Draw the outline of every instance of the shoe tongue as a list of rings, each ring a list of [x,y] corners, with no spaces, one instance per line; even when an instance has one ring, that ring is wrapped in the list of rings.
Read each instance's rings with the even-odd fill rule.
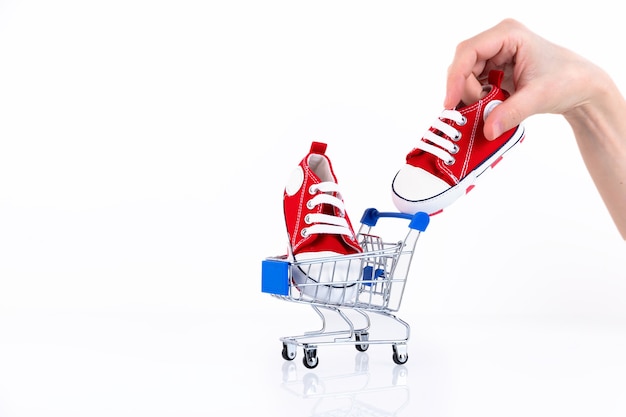
[[[311,153],[308,158],[307,163],[312,172],[318,177],[320,181],[325,182],[337,182],[333,172],[331,168],[330,162],[326,156],[322,154]]]
[[[421,149],[416,147],[406,155],[406,162],[410,164],[410,161],[415,158],[421,157],[424,153],[428,154],[427,152]],[[432,126],[429,130],[439,136],[441,136],[444,134],[440,130],[436,129]],[[423,138],[419,140],[426,140]],[[432,142],[428,141],[426,142],[430,143]],[[432,155],[435,159],[434,155]]]
[[[340,254],[347,254],[360,252],[360,247],[357,242],[346,236],[337,234],[337,235],[318,234],[311,239],[307,244],[303,245],[301,251],[305,251],[304,247],[324,247],[328,250]],[[340,209],[330,204],[323,204],[319,207],[321,213],[333,216],[341,216]],[[325,194],[331,195],[339,198],[340,197],[337,192],[325,192]]]
[[[339,215],[335,212],[339,210],[330,204],[322,204],[322,208],[321,211],[323,214],[327,214],[332,216],[336,216]],[[324,193],[332,196],[336,196],[336,193]]]
[[[328,203],[319,203],[317,209],[319,213],[325,214],[333,216],[341,216],[341,210],[332,204]],[[335,191],[326,191],[318,190],[319,194],[317,195],[325,195],[334,197],[341,200],[340,193]]]

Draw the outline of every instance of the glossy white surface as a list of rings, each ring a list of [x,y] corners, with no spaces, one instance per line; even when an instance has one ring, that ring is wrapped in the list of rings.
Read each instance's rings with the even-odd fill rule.
[[[314,140],[325,141],[354,223],[365,208],[392,209],[389,182],[414,142],[442,108],[445,72],[456,43],[508,16],[516,17],[548,38],[564,44],[604,65],[619,85],[626,86],[621,55],[599,45],[606,39],[623,39],[623,20],[609,2],[563,14],[563,4],[543,5],[541,12],[517,3],[418,2],[366,3],[360,1],[300,3],[291,2],[121,1],[105,2],[9,0],[0,3],[0,416],[171,416],[264,415],[296,417],[317,415],[480,416],[623,416],[626,412],[626,279],[626,250],[584,168],[569,127],[557,116],[535,116],[526,121],[527,139],[469,193],[433,221],[420,240],[400,314],[412,327],[407,365],[394,366],[389,346],[373,346],[363,355],[350,346],[333,346],[319,350],[320,365],[313,371],[303,368],[301,350],[293,363],[282,360],[279,337],[317,328],[316,317],[308,307],[285,302],[260,293],[260,264],[264,257],[286,253],[281,194],[289,174]]]
[[[293,310],[290,318],[273,314],[244,315],[241,311],[219,319],[213,314],[193,312],[135,312],[66,313],[30,312],[3,314],[0,325],[1,337],[0,410],[3,416],[77,416],[81,415],[156,416],[235,414],[290,416],[331,415],[417,415],[446,416],[547,415],[560,414],[583,416],[597,413],[616,417],[626,411],[623,350],[626,345],[625,322],[603,318],[447,316],[411,315],[413,335],[408,347],[409,361],[403,366],[393,364],[389,345],[372,345],[364,354],[347,345],[318,348],[319,365],[311,371],[302,365],[302,350],[292,362],[282,360],[279,337],[303,330],[296,320],[308,321],[306,314]]]

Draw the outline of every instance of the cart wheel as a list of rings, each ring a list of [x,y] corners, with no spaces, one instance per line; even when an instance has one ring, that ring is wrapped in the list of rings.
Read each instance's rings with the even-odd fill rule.
[[[290,361],[294,359],[296,356],[296,346],[291,344],[283,343],[282,355],[283,359]]]
[[[304,350],[304,354],[303,363],[306,368],[312,369],[318,366],[319,361],[317,356],[317,352],[316,348],[305,348]]]
[[[393,362],[399,365],[405,364],[408,360],[408,355],[406,347],[406,345],[393,345]]]
[[[367,336],[369,336],[367,332],[363,332],[365,333],[357,333],[355,334],[355,338],[357,342],[364,341],[364,342],[368,341],[369,337]],[[369,344],[365,343],[360,343],[362,344],[356,344],[355,346],[357,350],[361,352],[365,352],[369,347]]]

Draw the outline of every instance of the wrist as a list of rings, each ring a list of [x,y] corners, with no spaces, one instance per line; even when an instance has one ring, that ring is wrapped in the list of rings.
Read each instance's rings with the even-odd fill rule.
[[[592,67],[590,71],[585,71],[578,82],[581,86],[577,100],[570,109],[563,112],[563,116],[573,128],[591,128],[604,120],[621,120],[620,112],[623,111],[625,105],[623,97],[615,84],[608,74],[601,69],[590,64]],[[573,95],[577,95],[574,90]]]

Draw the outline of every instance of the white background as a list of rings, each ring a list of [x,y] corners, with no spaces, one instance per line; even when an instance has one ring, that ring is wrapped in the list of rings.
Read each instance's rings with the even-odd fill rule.
[[[1,0],[0,5],[0,416],[95,416],[334,415],[521,416],[585,415],[623,416],[626,411],[626,295],[625,248],[586,171],[569,127],[560,116],[538,115],[526,120],[526,140],[480,181],[476,189],[433,220],[420,241],[400,316],[411,324],[410,359],[404,367],[394,366],[387,346],[373,346],[365,355],[339,345],[319,352],[321,364],[313,371],[281,358],[279,337],[317,327],[309,307],[279,301],[259,291],[261,259],[286,251],[281,196],[288,174],[307,152],[312,140],[325,141],[354,223],[367,206],[391,211],[390,180],[416,141],[442,109],[446,70],[458,42],[512,16],[542,35],[595,61],[613,75],[620,88],[626,89],[622,52],[613,49],[624,36],[623,19],[609,3],[573,9],[568,1],[532,5],[517,2],[231,1],[73,1]]]

